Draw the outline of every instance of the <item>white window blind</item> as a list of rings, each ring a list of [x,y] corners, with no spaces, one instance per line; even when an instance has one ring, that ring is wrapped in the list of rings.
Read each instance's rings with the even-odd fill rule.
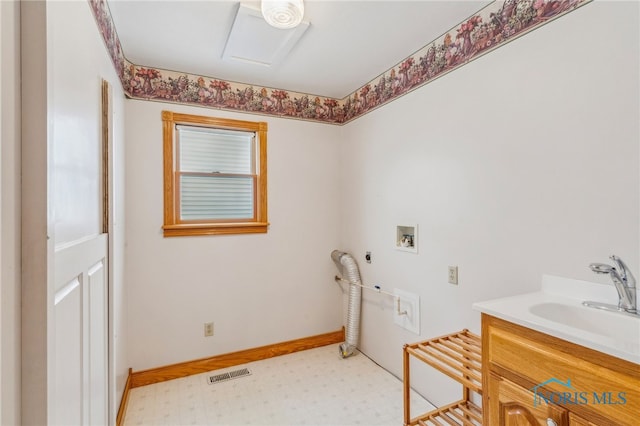
[[[180,184],[180,220],[215,220],[252,219],[255,215],[255,133],[248,132],[178,125],[177,129],[178,169]]]

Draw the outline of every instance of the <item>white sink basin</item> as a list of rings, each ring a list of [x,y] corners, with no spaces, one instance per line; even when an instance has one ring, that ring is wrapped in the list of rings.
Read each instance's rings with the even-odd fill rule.
[[[617,294],[614,287],[557,277],[544,276],[543,283],[541,291],[475,303],[472,306],[483,313],[586,347],[635,363],[640,365],[640,316],[632,316],[618,312],[611,312],[582,305],[583,300],[592,300],[609,304],[617,302]]]
[[[533,304],[529,307],[529,311],[533,314],[539,317],[574,328],[599,335],[616,341],[625,342],[631,345],[636,345],[640,344],[640,317],[636,318],[617,312],[610,312],[589,307],[572,305],[552,302]]]

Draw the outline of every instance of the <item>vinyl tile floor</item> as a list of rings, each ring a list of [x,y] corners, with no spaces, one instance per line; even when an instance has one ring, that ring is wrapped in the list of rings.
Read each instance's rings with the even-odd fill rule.
[[[337,345],[327,346],[155,384],[131,389],[124,426],[145,425],[208,425],[339,426],[364,425],[398,426],[403,424],[403,399],[402,382],[361,353],[345,359],[339,358]],[[250,375],[210,384],[208,377],[246,368],[250,371]],[[412,391],[411,402],[411,413],[421,413],[434,409],[424,398]]]

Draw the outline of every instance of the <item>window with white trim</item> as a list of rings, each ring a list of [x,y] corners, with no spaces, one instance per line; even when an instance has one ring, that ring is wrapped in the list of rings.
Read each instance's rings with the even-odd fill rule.
[[[181,114],[163,111],[164,167],[164,236],[173,236],[222,234],[267,233],[267,169],[266,160],[267,124],[263,122],[254,122]]]

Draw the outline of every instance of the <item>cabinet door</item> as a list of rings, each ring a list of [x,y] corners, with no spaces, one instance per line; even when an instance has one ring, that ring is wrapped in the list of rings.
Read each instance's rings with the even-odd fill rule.
[[[489,399],[489,424],[503,426],[565,426],[569,425],[567,411],[554,405],[542,404],[534,404],[534,394],[530,391],[491,373],[489,380],[489,387],[488,391]]]
[[[569,424],[572,426],[597,426],[596,424],[582,418],[572,413],[569,413],[570,419]]]

